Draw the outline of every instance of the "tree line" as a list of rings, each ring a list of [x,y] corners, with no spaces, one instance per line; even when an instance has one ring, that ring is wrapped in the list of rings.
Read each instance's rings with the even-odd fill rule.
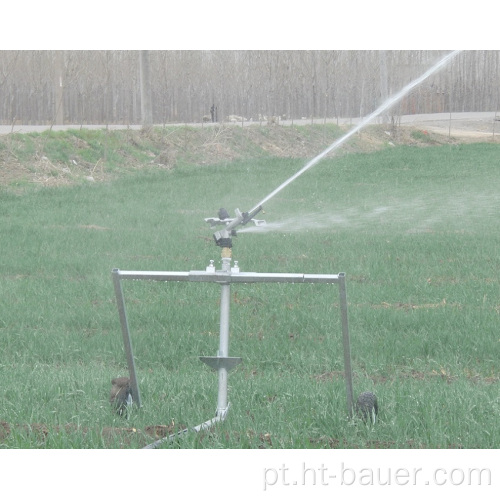
[[[282,119],[353,117],[365,116],[374,110],[388,97],[422,74],[445,55],[447,51],[229,51],[176,51],[147,51],[152,120],[156,124],[179,123],[195,123],[205,121],[249,120],[260,121],[275,117]],[[141,123],[141,53],[145,57],[144,51],[0,51],[0,124],[135,124]],[[446,67],[432,76],[403,99],[391,112],[395,115],[438,112],[481,111],[498,111],[500,97],[500,51],[463,51]]]

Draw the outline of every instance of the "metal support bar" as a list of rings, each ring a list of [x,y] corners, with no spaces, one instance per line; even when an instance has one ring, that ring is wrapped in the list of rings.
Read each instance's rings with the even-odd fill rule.
[[[230,298],[230,284],[221,284],[221,290],[220,313],[220,329],[219,350],[217,354],[218,358],[224,358],[228,357],[229,349],[229,320]],[[217,410],[216,415],[226,410],[228,401],[227,397],[228,375],[227,367],[223,364],[221,364],[218,369],[219,386],[218,395]]]
[[[339,273],[339,284],[340,304],[342,328],[342,333],[344,357],[344,366],[346,387],[347,407],[349,418],[352,418],[353,414],[353,387],[351,361],[350,342],[348,323],[347,302],[347,298],[345,282],[345,273]]]
[[[264,273],[242,272],[228,274],[220,271],[212,272],[203,271],[173,272],[135,271],[124,271],[115,269],[120,279],[139,280],[170,281],[210,282],[221,283],[219,282],[236,283],[262,283],[266,282],[283,283],[339,283],[339,274],[308,274],[286,273]]]
[[[223,359],[228,357],[229,353],[229,329],[230,307],[230,284],[222,281],[221,286],[220,313],[220,329],[218,357]],[[224,363],[221,363],[218,369],[219,386],[218,387],[218,398],[216,415],[227,412],[228,404],[227,394],[228,376],[228,370]],[[231,257],[222,257],[222,272],[229,274],[230,270]]]
[[[117,269],[113,269],[112,273],[115,292],[119,314],[125,350],[127,359],[132,396],[132,400],[140,407],[142,406],[141,401],[139,388],[137,380],[134,357],[128,324],[124,299],[122,287],[121,286],[119,270]]]

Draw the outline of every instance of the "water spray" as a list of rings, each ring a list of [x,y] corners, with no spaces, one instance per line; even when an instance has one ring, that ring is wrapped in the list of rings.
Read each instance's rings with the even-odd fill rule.
[[[250,213],[258,207],[261,207],[283,189],[308,170],[319,162],[332,151],[339,147],[353,135],[362,129],[380,115],[389,109],[403,98],[412,90],[433,74],[441,69],[453,59],[461,51],[457,50],[450,53],[443,58],[437,63],[418,78],[414,80],[407,85],[396,94],[390,98],[378,108],[366,117],[357,125],[352,129],[333,143],[323,151],[311,160],[300,170],[284,182],[268,195],[259,202],[255,207],[250,210]]]
[[[460,53],[459,49],[448,54],[437,63],[420,76],[411,82],[390,98],[349,131],[334,142],[293,175],[285,181],[247,212],[243,213],[238,209],[236,209],[236,218],[230,218],[226,210],[221,207],[218,218],[208,218],[204,220],[213,226],[220,224],[226,225],[224,229],[214,233],[214,239],[217,245],[223,247],[228,244],[232,244],[232,236],[236,236],[236,228],[241,225],[245,225],[258,213],[262,210],[263,205],[273,198],[273,197],[307,171],[317,164],[331,152],[339,147],[355,134],[365,127],[380,115],[392,107],[416,87],[432,75],[441,69]],[[265,221],[255,221],[255,226],[260,226],[265,225]]]

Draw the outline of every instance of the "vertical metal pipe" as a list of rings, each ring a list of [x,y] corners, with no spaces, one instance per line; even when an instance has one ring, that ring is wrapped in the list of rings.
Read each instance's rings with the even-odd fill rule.
[[[142,406],[135,368],[135,364],[130,335],[127,318],[123,293],[118,269],[113,269],[112,274],[120,321],[121,325],[124,344],[127,360],[133,401],[140,407]]]
[[[230,305],[230,283],[226,282],[221,282],[220,317],[220,329],[219,350],[217,356],[223,358],[227,358],[229,354],[229,327]],[[218,371],[219,381],[218,394],[217,415],[226,410],[228,405],[227,396],[228,370],[226,366],[219,366]],[[230,273],[231,258],[227,257],[222,257],[222,271]]]
[[[353,414],[353,387],[351,362],[350,341],[348,323],[347,302],[347,298],[345,282],[345,273],[339,273],[338,277],[339,279],[340,307],[341,311],[342,331],[344,358],[344,365],[347,399],[347,407],[349,418],[352,418]]]

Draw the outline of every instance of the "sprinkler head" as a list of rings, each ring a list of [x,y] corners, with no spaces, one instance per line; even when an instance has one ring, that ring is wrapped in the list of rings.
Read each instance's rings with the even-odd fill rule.
[[[240,225],[244,225],[251,221],[257,226],[266,224],[265,220],[260,220],[252,218],[263,208],[260,205],[251,211],[242,213],[239,209],[235,209],[236,217],[230,219],[229,214],[225,208],[220,208],[218,212],[218,217],[205,218],[205,222],[209,223],[213,229],[214,228],[220,225],[224,225],[224,228],[215,232],[213,236],[215,241],[216,245],[226,248],[232,248],[232,237],[237,235],[235,228]]]

